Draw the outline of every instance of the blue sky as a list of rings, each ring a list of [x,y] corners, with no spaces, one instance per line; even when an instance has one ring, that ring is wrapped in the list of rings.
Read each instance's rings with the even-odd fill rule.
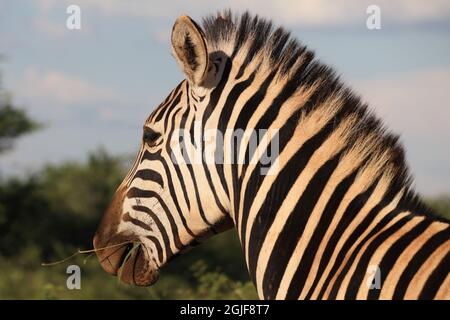
[[[14,150],[0,157],[0,175],[5,176],[36,171],[46,163],[83,159],[88,152],[102,146],[114,154],[132,154],[137,150],[143,122],[147,116],[183,77],[170,53],[170,31],[173,23],[180,14],[188,14],[198,21],[206,14],[226,7],[241,12],[246,9],[258,13],[291,30],[294,36],[313,49],[324,62],[333,66],[347,83],[355,89],[388,124],[393,131],[401,135],[418,190],[427,195],[450,192],[450,2],[446,0],[417,1],[413,0],[374,1],[328,0],[313,1],[297,0],[273,1],[241,0],[215,1],[157,1],[31,0],[12,1],[0,0],[0,52],[7,57],[0,65],[4,85],[13,95],[15,102],[27,109],[31,116],[45,124],[45,129],[21,139]],[[66,29],[66,7],[76,3],[81,9],[81,30]],[[368,30],[366,26],[368,4],[377,4],[381,10],[381,30]]]

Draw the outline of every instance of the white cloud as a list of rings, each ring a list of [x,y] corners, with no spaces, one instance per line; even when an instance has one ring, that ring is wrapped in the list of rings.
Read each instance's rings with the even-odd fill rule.
[[[450,2],[446,0],[425,1],[421,0],[379,0],[375,2],[371,0],[284,0],[272,1],[250,0],[228,0],[214,3],[209,0],[198,0],[194,1],[174,0],[156,3],[152,1],[140,0],[111,0],[107,1],[89,0],[78,0],[77,4],[84,10],[94,10],[106,16],[139,17],[154,19],[174,19],[178,14],[185,13],[197,17],[210,13],[222,8],[229,8],[240,11],[247,10],[272,18],[279,22],[294,26],[325,26],[359,24],[365,25],[367,7],[372,4],[378,5],[381,9],[382,21],[388,21],[396,23],[406,23],[427,22],[439,20],[447,20],[450,16]],[[57,5],[55,1],[49,2],[41,0],[39,6],[46,10]],[[67,6],[72,1],[66,1]]]
[[[28,68],[23,75],[17,82],[14,88],[15,95],[19,98],[28,101],[42,101],[56,104],[60,106],[67,106],[79,103],[109,101],[113,101],[121,98],[117,92],[110,88],[97,84],[91,83],[82,79],[55,70],[39,71],[34,68]]]

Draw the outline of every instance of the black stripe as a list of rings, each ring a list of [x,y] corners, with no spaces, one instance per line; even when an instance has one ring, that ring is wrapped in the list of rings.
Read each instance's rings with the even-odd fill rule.
[[[251,25],[251,18],[249,13],[245,12],[241,17],[240,21],[239,22],[239,26],[237,30],[241,30],[244,32],[238,32],[237,35],[236,39],[234,43],[234,49],[231,58],[234,58],[235,56],[239,51],[242,46],[246,40],[248,36],[248,32],[247,32]]]
[[[170,246],[170,241],[167,232],[164,227],[157,215],[150,209],[146,207],[142,206],[132,206],[133,210],[135,210],[139,212],[143,212],[149,215],[156,225],[158,229],[161,234],[166,252],[166,255],[167,259],[173,255],[173,253]],[[161,252],[161,256],[158,260],[162,261],[162,254]]]
[[[163,209],[170,223],[174,237],[174,241],[177,248],[180,249],[184,247],[180,240],[178,228],[171,213],[169,209],[162,199],[159,194],[154,191],[144,190],[134,187],[127,192],[127,198],[155,198]]]
[[[227,210],[222,206],[222,204],[219,199],[217,194],[216,189],[211,178],[211,174],[206,162],[202,161],[203,173],[204,171],[209,186],[214,198],[216,205],[223,214],[227,214]],[[207,112],[210,113],[211,108],[207,108],[210,106],[209,103],[203,114],[202,121],[201,133],[201,137],[205,137],[204,131],[205,125],[207,118],[206,119]],[[203,160],[205,148],[205,143],[204,139],[199,140],[201,144],[202,160]],[[190,136],[191,136],[192,143],[195,147],[194,131],[193,133],[194,129],[195,128],[191,127],[191,132]],[[222,148],[224,146],[219,145],[218,148]],[[185,144],[184,139],[181,143]],[[181,127],[184,128],[184,122]],[[225,80],[222,77],[221,81]],[[193,120],[192,126],[194,122]]]
[[[223,92],[224,87],[228,81],[229,75],[232,66],[231,59],[226,59],[224,68],[221,79],[217,87],[212,90],[209,101],[207,106],[203,114],[202,119],[202,128],[204,128],[207,120],[215,109],[218,108],[217,104]],[[229,198],[229,193],[228,186],[225,179],[223,165],[220,160],[216,165],[217,171],[218,177],[219,175],[220,182]],[[219,153],[221,153],[223,148],[217,147],[214,156],[217,160]],[[219,146],[224,143],[217,138],[215,145]],[[222,134],[223,137],[224,131],[220,129],[220,119],[219,121],[218,129]],[[202,150],[204,150],[204,145],[202,141]]]
[[[230,91],[223,106],[221,108],[221,112],[219,118],[218,128],[224,137],[227,127],[227,123],[233,112],[235,103],[243,92],[253,83],[256,72],[253,72],[248,78],[236,84]],[[217,103],[223,90],[223,87],[219,87],[218,91],[212,93],[210,101],[202,119],[202,127],[204,127],[207,120],[213,111],[214,108],[217,108]],[[230,194],[225,179],[224,172],[223,157],[216,166],[218,174],[222,184],[228,195]],[[217,148],[214,155],[216,159],[221,155],[223,156],[223,146],[221,149]],[[222,78],[224,86],[229,76],[229,71],[226,72],[226,77]],[[226,68],[231,67],[231,62],[227,59],[226,63]],[[215,145],[220,146],[221,141],[217,137]],[[209,177],[208,181],[212,188],[212,179]],[[206,164],[204,164],[205,173],[208,171]],[[220,203],[220,207],[223,212],[226,211]],[[202,141],[202,147],[204,151],[204,141]],[[217,203],[221,202],[217,199],[215,199]]]
[[[226,100],[223,106],[220,114],[218,127],[221,132],[224,133],[228,127],[228,122],[230,119],[234,111],[235,113],[234,107],[236,102],[240,96],[246,89],[252,85],[256,75],[256,71],[254,71],[247,79],[243,80],[235,85],[231,90],[227,96]],[[204,121],[206,122],[207,118],[203,117]],[[240,128],[236,125],[235,129]],[[253,107],[257,107],[254,104]]]
[[[131,217],[129,213],[127,211],[123,216],[123,221],[132,223],[133,224],[148,231],[153,231],[151,227],[143,222],[137,219]]]
[[[140,160],[140,164],[141,163],[145,160],[150,161],[161,161],[162,157],[161,156],[161,150],[159,150],[153,153],[148,151],[149,150],[145,150]]]
[[[160,161],[163,165],[164,169],[167,174],[168,180],[168,186],[170,195],[173,202],[182,221],[183,225],[189,234],[193,237],[195,237],[195,236],[191,229],[188,227],[186,219],[182,211],[178,200],[179,196],[177,195],[172,182],[170,178],[170,172],[167,164],[165,160]],[[190,208],[190,202],[186,192],[185,188],[182,188],[184,198],[189,212]],[[183,185],[183,180],[179,182]]]
[[[247,128],[250,119],[257,109],[263,100],[267,93],[269,86],[272,82],[274,77],[275,77],[276,73],[274,70],[263,82],[258,89],[254,95],[246,102],[241,111],[237,119],[236,124],[236,128],[241,128],[243,129]],[[249,155],[249,148],[247,148],[244,159],[252,159],[253,154]],[[246,166],[243,166],[240,181],[242,181],[244,174],[245,176]],[[239,154],[241,145],[237,145],[237,155]]]
[[[177,93],[183,82],[183,81],[179,83],[175,89],[173,89],[163,102],[154,110],[151,117],[150,116],[150,121],[154,120],[156,116],[158,119],[158,121],[161,119],[162,115],[158,118],[158,115],[164,113],[168,105],[172,100],[176,93]]]
[[[393,300],[398,300],[403,298],[410,283],[413,278],[417,272],[423,264],[430,256],[436,249],[449,239],[450,226],[447,228],[433,235],[415,254],[405,269],[400,277],[393,295]]]
[[[181,119],[179,127],[177,128],[181,134],[178,137],[178,142],[180,146],[181,150],[189,150],[185,141],[187,137],[186,136],[186,122],[190,112],[189,101],[188,101],[187,106],[181,117]],[[186,154],[183,154],[184,159],[185,163],[189,163],[190,160]],[[172,132],[174,131],[174,122],[175,118],[173,116],[172,121],[172,126],[173,130],[171,131],[169,136],[173,137],[172,136]],[[191,135],[191,143],[195,138],[196,137],[192,136]],[[188,95],[186,95],[188,100],[189,99]]]
[[[379,246],[388,237],[396,232],[410,220],[411,220],[411,216],[407,215],[399,220],[389,227],[382,231],[372,239],[371,243],[365,250],[371,252],[373,245],[371,244],[375,243]],[[347,263],[347,266],[339,276],[345,276],[348,272],[356,258],[357,254],[361,251],[362,247],[366,244],[366,242],[370,241],[370,237],[366,237],[360,244],[357,248],[352,256]],[[352,276],[346,291],[345,295],[346,299],[354,298],[353,296],[355,289],[352,285],[352,281],[356,275],[356,271],[365,274],[366,270],[358,270],[359,263],[356,269]],[[334,284],[330,293],[328,297],[329,300],[335,299],[342,283],[343,277],[338,279]]]
[[[360,193],[351,200],[337,224],[337,225],[327,243],[321,258],[320,262],[323,266],[324,269],[328,263],[337,249],[336,247],[339,241],[355,217],[361,211],[363,207],[368,201],[375,189],[380,179],[375,176],[374,175],[373,179],[375,179],[369,187],[365,190]],[[337,259],[343,257],[348,251],[342,249],[338,252],[344,254],[340,256],[337,254]],[[335,273],[333,271],[328,275],[332,275]],[[330,222],[329,220],[327,227],[329,227]],[[339,263],[335,262],[335,265],[339,265]],[[364,162],[361,166],[364,166]],[[344,247],[346,243],[344,242]]]
[[[288,81],[279,94],[274,99],[272,103],[258,122],[255,127],[255,130],[264,129],[270,128],[273,122],[277,117],[282,109],[282,105],[298,90],[298,79],[293,78]],[[312,106],[314,101],[314,106],[316,106],[327,97],[323,97],[319,94],[321,90],[316,90],[305,104],[302,108],[304,115],[313,108],[306,108],[306,106]],[[306,55],[304,64],[295,72],[299,75],[303,73],[311,58],[313,57]],[[301,86],[308,87],[309,83],[305,81]],[[303,74],[302,79],[306,81],[307,80]],[[238,124],[244,127],[243,124]]]
[[[431,222],[428,220],[423,220],[415,226],[408,232],[395,242],[384,255],[383,258],[379,264],[379,269],[381,273],[381,288],[379,289],[374,288],[369,291],[367,299],[374,300],[378,299],[382,288],[384,284],[384,279],[388,276],[389,272],[393,270],[395,264],[400,255],[401,255],[410,243],[420,235],[427,229]],[[368,260],[366,263],[369,264]]]
[[[212,225],[207,219],[203,209],[202,204],[200,200],[199,192],[198,188],[193,171],[192,166],[189,162],[191,160],[184,158],[185,164],[189,172],[193,185],[197,203],[198,203],[199,212],[202,219],[207,225],[212,226]],[[173,162],[173,166],[175,170],[179,180],[183,186],[182,189],[185,198],[187,199],[188,197],[186,189],[186,186],[184,182],[183,176],[180,169],[179,164]],[[175,114],[182,109],[177,110],[172,118],[171,125],[171,129],[168,135],[170,137],[172,137],[173,133],[175,129]],[[166,145],[166,151],[169,156],[173,155],[172,154],[172,150],[170,145],[170,141],[172,138],[170,138]],[[183,139],[180,139],[182,137],[178,137],[182,147],[185,146]],[[182,212],[180,210],[180,216],[183,216]]]
[[[247,124],[250,118],[254,113],[258,106],[264,98],[267,92],[267,89],[276,73],[272,72],[264,81],[258,90],[247,101],[242,108],[236,121],[235,128],[245,130]],[[241,177],[238,176],[238,165],[232,166],[232,173],[234,189],[234,195],[235,215],[236,227],[239,228],[239,214],[240,216],[239,208],[242,178],[245,171],[246,166],[244,163]],[[236,143],[232,142],[235,147],[232,161],[237,165],[241,140]],[[230,103],[230,106],[224,108],[228,111],[222,114],[221,118],[223,115],[224,119],[229,119],[233,110],[231,103],[233,101],[226,101]],[[249,78],[252,82],[254,81],[255,73],[253,73]],[[228,124],[224,124],[224,131]],[[244,158],[244,160],[248,158]]]
[[[267,195],[261,211],[258,215],[260,220],[267,224],[266,227],[269,228],[273,221],[274,215],[284,199],[285,196],[313,154],[322,144],[328,137],[334,125],[334,121],[329,121],[320,131],[310,138],[298,149],[278,175],[271,187]],[[253,199],[253,195],[258,186],[262,184],[266,176],[261,176],[259,168],[260,168],[260,161],[252,172],[250,177],[248,186],[255,186],[255,188],[246,187],[244,200],[244,208],[243,212],[249,212]],[[279,145],[281,154],[288,143],[292,138],[292,134],[296,128],[295,124],[299,116],[298,112],[292,116],[279,130]],[[243,238],[245,238],[245,233],[247,221],[247,215],[243,215],[242,222]],[[258,226],[252,226],[252,233],[256,232],[257,238],[262,236],[264,230],[256,231]]]
[[[361,257],[357,266],[350,280],[349,285],[347,289],[346,295],[346,299],[352,300],[356,299],[357,293],[361,285],[367,285],[363,281],[367,272],[368,267],[371,259],[375,253],[378,248],[406,224],[412,220],[413,216],[411,215],[402,219],[405,223],[397,223],[399,228],[392,228],[390,231],[386,230],[375,238],[366,249]],[[381,275],[387,274],[387,270],[382,269],[380,268]],[[417,236],[417,230],[412,234]]]
[[[298,77],[289,81],[284,87],[279,95],[275,98],[273,103],[256,125],[254,130],[269,128],[281,110],[281,106],[298,88],[298,78],[304,81],[305,86],[312,84],[314,80],[308,72],[305,72],[309,59],[313,59],[313,55],[305,55],[305,63],[296,70]],[[326,99],[328,95],[324,94],[324,91],[336,89],[338,84],[336,79],[330,76],[327,81],[322,82],[320,85],[323,89],[316,90],[301,109],[302,112],[296,112],[283,127],[288,127],[293,131],[298,124],[298,120],[301,115],[305,116],[318,104]],[[341,109],[320,132],[323,137],[328,135],[335,128],[336,124],[340,123],[353,109],[350,107]],[[294,159],[300,163],[303,163],[309,159],[309,156],[297,155]],[[281,140],[283,128],[279,129],[280,137],[280,149],[284,148],[283,144],[291,139],[292,133],[285,142]],[[256,189],[250,190],[247,187],[246,196],[243,200],[245,205],[252,197],[248,198],[247,192],[254,193]],[[254,178],[258,180],[263,180],[258,176],[253,176],[258,173],[254,170],[250,179]],[[290,172],[286,176],[295,175],[296,169],[294,165]],[[245,232],[245,226],[246,218],[244,215],[242,231]],[[311,152],[317,148],[312,148]],[[248,212],[247,209],[242,212]]]
[[[150,181],[154,182],[158,184],[163,188],[163,181],[162,177],[158,172],[151,169],[143,169],[139,170],[135,173],[134,178],[139,178],[146,181]]]
[[[195,116],[194,116],[190,124],[189,134],[191,138],[191,143],[196,149],[197,147],[197,145],[195,139],[195,126],[194,128],[195,122]]]
[[[425,300],[433,299],[436,295],[439,289],[444,282],[446,278],[450,272],[450,250],[440,262],[433,271],[428,278],[419,296],[419,299],[427,299]],[[444,287],[443,290],[449,290],[449,288]]]
[[[380,220],[364,238],[360,242],[354,250],[351,256],[349,257],[347,262],[342,269],[340,274],[336,276],[335,284],[339,286],[351,265],[356,256],[361,248],[365,243],[367,241],[378,232],[382,230],[395,216],[396,212],[402,211],[398,209],[394,209]],[[335,263],[333,267],[334,270],[328,274],[326,279],[318,295],[318,299],[321,299],[325,292],[332,278],[337,272],[340,267],[341,267],[341,263]],[[349,253],[344,251],[345,245],[351,246],[359,239],[360,234],[358,237],[354,236],[354,242],[350,244],[349,242],[350,238],[346,241],[346,245],[345,244],[339,253],[345,256]],[[379,212],[373,212],[372,221]],[[357,230],[361,233],[366,230]],[[355,236],[358,232],[354,232]],[[310,289],[313,291],[313,288]]]
[[[326,289],[327,285],[334,275],[338,270],[342,263],[345,257],[348,253],[351,248],[367,229],[378,214],[384,208],[391,202],[395,195],[394,193],[388,193],[384,195],[382,200],[376,205],[372,209],[363,220],[355,229],[351,234],[344,244],[340,250],[330,271],[327,276],[322,288],[321,289],[321,295],[324,291]],[[314,280],[313,284],[305,297],[306,299],[310,299],[317,286],[324,271],[328,263],[332,253],[327,253],[327,258],[321,260],[319,266],[318,271]],[[329,248],[332,249],[334,252],[334,248]]]
[[[192,231],[188,228],[186,220],[183,213],[180,208],[178,200],[178,196],[175,191],[170,180],[168,184],[169,186],[169,190],[183,224],[186,229],[191,236],[195,236]],[[169,163],[172,163],[174,169],[182,187],[183,196],[186,201],[187,206],[190,211],[190,202],[185,185],[182,173],[177,163],[173,163],[173,161],[169,161]],[[169,137],[172,137],[175,127],[174,129],[175,115],[182,109],[178,109],[175,113],[171,123],[171,129],[168,134]],[[166,144],[166,152],[171,158],[172,154],[172,151],[170,147],[170,142],[172,138],[169,138]],[[163,158],[162,162],[164,166],[167,173],[167,177],[170,178],[170,171],[167,164]]]
[[[178,85],[174,90],[173,92],[176,93],[175,101],[172,97],[171,101],[171,105],[167,105],[160,109],[157,115],[155,115],[155,122],[157,122],[161,120],[164,114],[169,114],[167,113],[171,111],[167,111],[172,108],[176,105],[177,105],[180,100],[182,91],[181,92],[181,87],[184,82],[185,81],[183,81],[178,84]]]
[[[288,289],[286,297],[289,299],[297,299],[306,281],[308,274],[311,269],[315,255],[328,228],[330,223],[344,196],[356,178],[357,170],[356,170],[343,179],[337,186],[333,192],[326,205],[315,230],[306,248],[302,258],[299,264],[292,280],[292,284]]]
[[[159,261],[162,262],[163,262],[163,251],[160,244],[158,240],[155,236],[146,236],[147,239],[153,242],[156,248],[158,256]]]
[[[146,149],[142,157],[141,162],[145,160],[152,161],[160,161],[164,168],[165,173],[168,178],[168,184],[167,186],[172,199],[178,211],[180,217],[182,221],[183,225],[189,234],[194,237],[195,236],[191,230],[187,225],[186,220],[183,214],[179,205],[178,198],[176,194],[174,189],[173,184],[170,179],[170,171],[166,162],[161,155],[161,149],[154,153],[152,153],[147,150]],[[186,201],[189,211],[190,207],[190,203],[185,190],[183,187],[184,198]],[[182,179],[181,182],[182,184]]]
[[[274,299],[278,290],[280,283],[299,240],[314,208],[322,192],[330,177],[336,168],[339,162],[341,154],[337,154],[322,165],[313,176],[287,220],[286,220],[282,230],[276,239],[274,247],[270,255],[269,261],[264,275],[263,284],[263,291],[266,299]]]
[[[251,227],[250,242],[248,250],[249,252],[249,268],[254,280],[257,260],[261,248],[262,242],[273,222],[275,218],[276,213],[293,185],[313,154],[328,137],[330,130],[329,126],[326,125],[322,130],[303,144],[291,158],[276,178],[270,189],[260,210],[257,214],[254,222]],[[251,205],[254,200],[253,194],[255,189],[247,188],[244,200],[244,207],[243,212],[249,212]],[[242,233],[241,238],[245,239],[246,234],[247,214],[242,219]],[[255,179],[260,180],[260,173],[253,170],[251,179],[256,175]],[[245,240],[242,244],[245,252]],[[280,130],[280,134],[283,128]]]
[[[144,190],[134,187],[133,187],[128,190],[127,195],[128,198],[149,198],[157,196],[155,191],[145,190]]]
[[[246,231],[248,219],[248,215],[258,189],[262,184],[266,176],[261,175],[261,170],[262,164],[258,161],[247,183],[243,199],[240,198],[240,195],[242,186],[239,186],[239,191],[236,195],[240,201],[243,201],[243,209],[238,215],[236,212],[236,216],[242,215],[242,221],[239,227],[239,221],[236,221],[236,224],[241,230],[240,238],[242,239],[242,248],[245,253],[247,250],[245,241],[246,235]],[[263,215],[262,219],[266,219],[270,214],[275,215],[275,212],[272,213],[267,206],[273,206],[274,210],[278,208],[285,196],[289,190],[290,186],[295,182],[296,174],[286,175],[282,182],[278,180],[282,180],[278,176],[265,196],[265,200],[261,207],[267,211],[257,213]],[[291,136],[289,128],[286,126],[280,130],[280,136]],[[289,162],[278,175],[283,175],[284,171],[290,170],[296,166]],[[280,144],[280,155],[282,152],[286,144]],[[268,224],[272,222],[272,220],[267,220]],[[273,215],[270,219],[274,219]],[[271,144],[267,147],[270,148]],[[280,198],[277,198],[279,194]]]
[[[258,36],[253,38],[249,45],[246,49],[246,53],[244,61],[241,64],[241,66],[236,76],[236,79],[240,78],[243,74],[245,69],[255,57],[259,51],[263,49],[267,45],[268,44],[264,42],[268,37],[271,32],[272,26],[270,22],[265,24],[261,24],[258,30]]]
[[[180,124],[180,129],[185,131],[183,131],[183,133],[187,132],[186,128],[187,128],[186,124],[189,114],[193,114],[193,115],[189,132],[188,130],[191,143],[195,148],[197,148],[196,144],[194,131],[195,115],[197,110],[194,103],[193,102],[191,106],[190,104],[190,100],[189,96],[190,96],[194,99],[193,95],[192,90],[189,90],[189,84],[187,84],[187,91],[191,94],[187,94],[187,107],[185,112],[182,117],[182,120]]]
[[[219,100],[228,81],[230,72],[231,71],[232,63],[230,59],[227,59],[225,62],[224,70],[220,81],[218,85],[212,90],[208,104],[206,107],[202,117],[202,126],[204,127],[206,122],[209,118],[213,111],[219,107],[217,104]],[[223,112],[224,108],[220,111]]]
[[[170,118],[175,116],[179,109],[177,109],[177,112],[172,111],[179,105],[179,103],[181,100],[182,91],[181,90],[173,101],[172,103],[167,109],[167,111],[163,114],[165,115],[164,122],[164,128],[167,128],[168,126],[168,122]],[[170,114],[175,113],[172,115]]]

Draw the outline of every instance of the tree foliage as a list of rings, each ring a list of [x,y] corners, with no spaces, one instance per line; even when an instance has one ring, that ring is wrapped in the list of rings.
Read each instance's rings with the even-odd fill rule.
[[[0,77],[0,153],[11,148],[15,139],[40,127],[36,122],[29,118],[24,110],[16,107],[13,104],[10,95],[6,92],[4,90],[1,83],[1,74]]]

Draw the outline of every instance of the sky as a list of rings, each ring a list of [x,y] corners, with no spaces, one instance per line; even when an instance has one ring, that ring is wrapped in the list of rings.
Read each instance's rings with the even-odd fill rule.
[[[4,57],[0,64],[4,87],[12,94],[14,103],[26,109],[30,116],[44,125],[43,129],[20,139],[13,150],[0,156],[0,177],[32,173],[48,163],[56,164],[70,160],[83,160],[89,152],[102,147],[115,155],[133,155],[139,146],[142,126],[147,116],[183,78],[170,50],[170,33],[172,25],[179,15],[187,14],[199,22],[206,15],[228,8],[236,12],[248,11],[259,14],[292,31],[292,35],[312,49],[323,62],[334,67],[344,81],[356,91],[387,124],[390,129],[401,136],[417,189],[427,197],[450,192],[450,1],[446,0],[340,0],[286,0],[282,1],[232,0],[225,1],[183,0],[150,1],[146,0],[23,0],[17,1],[0,0],[0,52]],[[81,30],[71,30],[66,27],[67,6],[78,5],[81,11]],[[381,29],[369,30],[365,24],[370,14],[366,12],[369,5],[376,5],[380,10]]]

